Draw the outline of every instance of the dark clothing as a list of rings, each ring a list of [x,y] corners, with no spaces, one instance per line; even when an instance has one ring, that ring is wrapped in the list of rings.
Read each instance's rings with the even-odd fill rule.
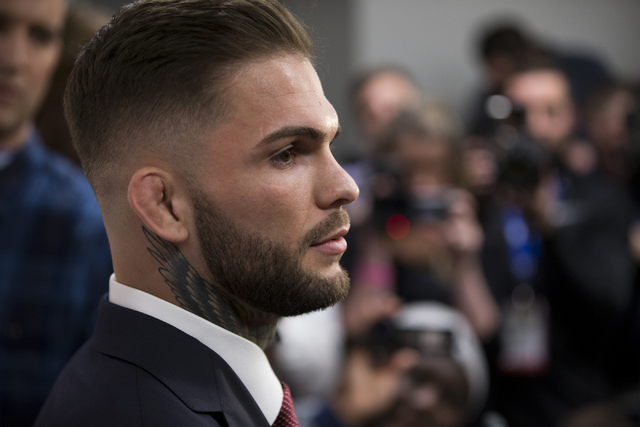
[[[342,421],[329,405],[324,405],[320,410],[315,416],[312,421],[311,427],[346,427]]]
[[[242,382],[222,358],[199,341],[174,327],[150,316],[110,303],[105,296],[99,307],[96,329],[90,341],[82,347],[62,373],[36,422],[35,427],[65,426],[122,427],[136,426],[173,427],[226,426],[231,427],[270,426],[262,412]]]
[[[95,312],[100,296],[104,294],[112,268],[108,242],[97,201],[81,170],[66,159],[43,146],[34,131],[25,146],[13,156],[9,164],[0,170],[0,426],[31,426],[57,376],[74,353],[89,338],[95,319]]]
[[[396,263],[395,267],[397,276],[396,293],[404,302],[425,301],[436,301],[451,306],[453,305],[453,296],[447,285],[440,279],[436,275],[430,267],[426,266],[409,266]]]
[[[329,405],[324,405],[314,417],[311,423],[311,427],[347,427],[334,411]],[[480,417],[476,422],[469,424],[465,424],[465,426],[474,427],[479,427],[492,426],[496,424],[488,424],[483,422],[484,417]],[[375,423],[379,420],[374,420],[365,425],[372,427],[378,425]]]
[[[602,85],[612,80],[611,74],[602,60],[588,52],[568,51],[555,51],[555,59],[558,66],[567,77],[571,86],[571,95],[577,107],[581,110],[586,106],[589,96]]]
[[[632,360],[634,354],[627,336],[627,315],[632,306],[634,264],[629,253],[627,236],[631,222],[631,207],[624,191],[597,174],[581,178],[562,172],[565,208],[564,217],[566,222],[559,225],[553,234],[544,240],[536,276],[532,284],[537,294],[544,296],[549,303],[549,368],[541,375],[528,377],[493,373],[490,406],[506,416],[511,427],[554,425],[571,411],[583,405],[611,398],[623,389],[627,382],[637,380],[637,362]],[[494,227],[492,235],[487,235],[494,248],[499,247]],[[488,269],[509,268],[493,263]],[[501,290],[493,294],[507,295]]]

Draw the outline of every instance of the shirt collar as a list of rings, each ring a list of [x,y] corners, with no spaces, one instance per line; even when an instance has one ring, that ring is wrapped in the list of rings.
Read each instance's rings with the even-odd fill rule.
[[[171,325],[201,342],[223,358],[244,384],[262,411],[269,423],[273,424],[280,410],[283,399],[283,392],[281,384],[273,371],[263,350],[255,344],[192,313],[150,294],[118,282],[112,274],[109,285],[109,302],[137,311],[155,318]]]

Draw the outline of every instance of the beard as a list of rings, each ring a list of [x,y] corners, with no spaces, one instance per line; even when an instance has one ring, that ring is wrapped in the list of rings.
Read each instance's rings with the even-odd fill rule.
[[[292,248],[261,235],[241,228],[221,212],[219,208],[200,191],[192,191],[198,239],[208,268],[213,275],[214,282],[234,297],[261,311],[281,316],[294,316],[326,308],[335,304],[344,298],[349,291],[350,281],[347,273],[342,269],[332,277],[326,277],[304,268],[303,261],[310,245],[325,237],[333,231],[349,222],[348,215],[343,209],[336,211],[304,235],[298,247]]]

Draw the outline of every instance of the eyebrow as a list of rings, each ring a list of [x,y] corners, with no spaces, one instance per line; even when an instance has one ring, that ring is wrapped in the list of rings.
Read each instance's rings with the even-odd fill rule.
[[[257,147],[263,147],[280,139],[292,137],[305,137],[317,142],[324,140],[327,136],[327,134],[313,127],[301,126],[286,126],[271,133],[262,139],[257,145]],[[339,125],[332,139],[334,139],[341,133],[341,128]]]

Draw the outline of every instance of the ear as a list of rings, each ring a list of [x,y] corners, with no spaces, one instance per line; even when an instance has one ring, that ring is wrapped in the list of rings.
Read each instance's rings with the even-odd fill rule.
[[[188,207],[184,192],[171,174],[159,168],[147,167],[135,172],[130,181],[128,189],[128,200],[130,205],[148,228],[159,236],[171,242],[176,243],[186,240],[188,236],[187,219],[186,215]]]

